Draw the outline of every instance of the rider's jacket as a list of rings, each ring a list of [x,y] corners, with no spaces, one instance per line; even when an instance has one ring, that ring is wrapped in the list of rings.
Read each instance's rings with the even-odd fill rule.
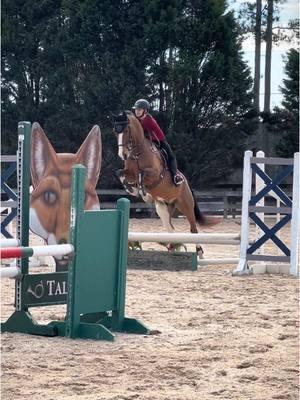
[[[154,141],[158,141],[160,142],[165,140],[165,136],[162,130],[156,121],[151,115],[147,114],[144,119],[139,119],[140,122],[144,130],[150,133],[152,138]]]

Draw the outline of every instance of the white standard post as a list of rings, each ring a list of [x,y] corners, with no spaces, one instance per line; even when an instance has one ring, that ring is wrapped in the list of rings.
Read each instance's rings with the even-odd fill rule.
[[[298,275],[299,240],[300,238],[300,203],[299,199],[300,195],[299,193],[300,189],[300,152],[296,153],[295,152],[294,161],[293,188],[293,207],[292,211],[291,232],[291,251],[290,274],[296,276]]]
[[[242,213],[241,224],[241,235],[240,254],[240,258],[239,263],[237,269],[233,271],[233,275],[238,275],[249,272],[246,258],[247,256],[247,251],[249,243],[249,201],[251,198],[252,174],[250,160],[253,155],[252,151],[245,151],[244,158],[243,183]]]
[[[265,186],[265,185],[263,181],[258,175],[259,174],[255,174],[255,194],[256,194],[262,190]],[[256,240],[258,240],[263,234],[263,232],[261,228],[260,229],[258,225],[256,225]],[[261,219],[262,222],[265,222],[265,217],[264,212],[257,212],[257,217]],[[256,153],[256,157],[263,158],[265,157],[265,153],[263,151],[259,151]],[[264,197],[257,202],[257,206],[262,206],[262,208],[265,204]],[[263,245],[258,249],[257,254],[263,255],[264,253],[264,245]],[[265,172],[265,164],[259,164],[258,162],[257,166],[264,172]],[[260,264],[264,264],[263,260],[262,262],[261,260]]]

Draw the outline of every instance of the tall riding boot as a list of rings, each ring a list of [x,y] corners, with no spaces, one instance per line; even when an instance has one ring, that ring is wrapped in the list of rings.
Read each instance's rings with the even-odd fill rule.
[[[160,144],[163,149],[165,150],[168,156],[168,166],[171,173],[172,178],[175,185],[180,185],[183,181],[183,177],[179,174],[177,172],[177,161],[175,156],[170,146],[167,141],[162,141]]]
[[[160,143],[160,147],[164,149],[166,151],[167,155],[167,159],[168,167],[172,175],[173,178],[177,171],[177,164],[176,159],[172,151],[170,146],[167,141],[163,141],[161,142]]]

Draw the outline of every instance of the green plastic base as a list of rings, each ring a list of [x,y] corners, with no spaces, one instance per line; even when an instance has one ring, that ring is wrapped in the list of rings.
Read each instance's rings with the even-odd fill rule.
[[[149,334],[149,329],[139,321],[133,318],[124,318],[122,324],[114,329],[112,328],[114,319],[105,312],[100,313],[87,314],[81,316],[81,321],[78,326],[75,333],[71,338],[76,338],[113,341],[115,336],[111,331],[138,334]],[[46,325],[40,325],[34,320],[29,311],[15,311],[5,323],[1,323],[1,332],[15,332],[31,334],[33,335],[71,337],[66,331],[66,321],[53,321]]]
[[[94,323],[87,323],[81,322],[77,328],[76,333],[73,338],[103,340],[113,341],[115,337],[113,333],[103,325]],[[66,323],[61,321],[54,321],[49,324],[56,330],[58,336],[66,337],[66,336],[70,337],[66,332]]]
[[[101,324],[114,331],[119,332],[137,334],[149,334],[149,329],[142,323],[136,319],[132,318],[129,318],[125,317],[121,326],[114,329],[112,328],[113,324],[113,318],[110,316],[108,316],[101,320]]]
[[[41,325],[36,322],[32,317],[29,311],[15,311],[9,318],[5,323],[1,323],[1,332],[15,332],[31,334],[35,335],[50,336],[56,336],[57,334],[55,328],[51,326],[47,325]]]

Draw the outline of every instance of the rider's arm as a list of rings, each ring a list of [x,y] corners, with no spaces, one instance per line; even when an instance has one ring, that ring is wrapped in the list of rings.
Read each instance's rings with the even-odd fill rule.
[[[145,119],[146,125],[145,129],[152,133],[151,134],[153,139],[154,140],[163,141],[165,140],[165,136],[162,130],[154,118],[148,115]]]

